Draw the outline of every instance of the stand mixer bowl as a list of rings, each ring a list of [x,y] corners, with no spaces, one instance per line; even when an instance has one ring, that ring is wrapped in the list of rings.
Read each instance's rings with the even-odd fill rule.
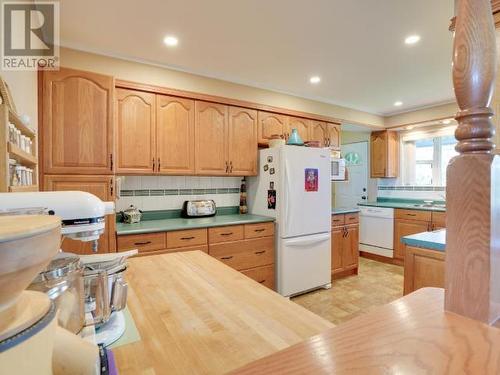
[[[59,217],[46,215],[20,215],[16,216],[0,216],[0,315],[14,305],[21,292],[26,288],[40,271],[45,268],[50,261],[58,252],[61,235],[61,221]],[[3,326],[8,324],[7,319],[0,319],[0,332]]]

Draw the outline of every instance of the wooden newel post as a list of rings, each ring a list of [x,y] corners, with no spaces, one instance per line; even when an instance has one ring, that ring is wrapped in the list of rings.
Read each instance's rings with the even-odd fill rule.
[[[500,317],[500,159],[492,154],[494,129],[491,119],[494,113],[490,107],[496,76],[497,64],[495,31],[490,0],[457,0],[453,61],[453,81],[456,97],[460,110],[456,117],[459,124],[455,134],[458,141],[456,149],[460,154],[451,161],[447,171],[447,228],[445,300],[445,310],[490,324],[495,323]]]

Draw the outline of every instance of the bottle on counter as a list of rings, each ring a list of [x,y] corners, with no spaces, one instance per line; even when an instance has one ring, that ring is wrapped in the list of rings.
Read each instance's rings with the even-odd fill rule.
[[[240,201],[239,210],[240,214],[246,214],[248,213],[247,200],[246,178],[244,177],[241,184],[240,189]]]

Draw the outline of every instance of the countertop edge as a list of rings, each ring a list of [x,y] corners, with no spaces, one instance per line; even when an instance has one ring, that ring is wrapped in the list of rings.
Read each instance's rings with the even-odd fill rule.
[[[117,236],[125,235],[153,233],[183,230],[228,226],[250,224],[268,222],[273,222],[276,220],[274,218],[262,216],[257,218],[249,219],[244,219],[228,222],[195,224],[185,225],[172,225],[167,227],[160,225],[156,227],[148,228],[139,228],[135,229],[133,228],[119,229],[117,228],[115,232]],[[159,220],[147,220],[152,223]],[[179,220],[177,219],[164,219],[167,220]],[[118,223],[122,225],[126,225],[128,224]]]

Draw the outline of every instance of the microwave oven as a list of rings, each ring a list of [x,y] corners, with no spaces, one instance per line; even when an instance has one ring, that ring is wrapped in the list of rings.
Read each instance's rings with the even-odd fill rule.
[[[331,180],[334,181],[342,181],[346,179],[346,166],[345,159],[341,158],[331,158]]]

